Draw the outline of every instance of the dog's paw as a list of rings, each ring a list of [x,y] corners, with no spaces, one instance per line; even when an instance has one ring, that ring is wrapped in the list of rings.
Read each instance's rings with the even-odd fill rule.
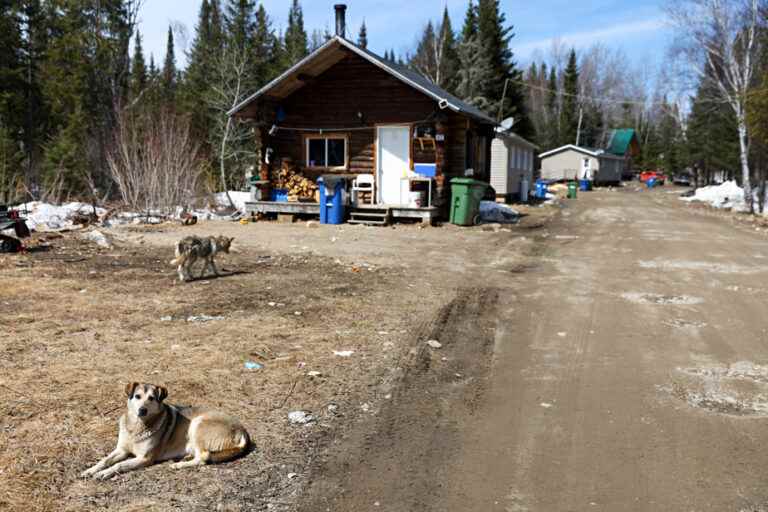
[[[93,469],[91,468],[88,469],[80,473],[79,477],[82,478],[87,478],[91,477],[94,473]]]
[[[113,477],[118,473],[110,469],[106,469],[96,473],[92,476],[94,480],[104,481],[109,479]]]

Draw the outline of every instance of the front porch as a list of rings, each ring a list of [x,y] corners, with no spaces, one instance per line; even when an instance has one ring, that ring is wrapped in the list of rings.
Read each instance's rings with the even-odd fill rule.
[[[348,207],[349,217],[348,223],[355,224],[387,225],[395,219],[417,219],[426,224],[433,224],[439,216],[439,210],[436,206],[416,207],[405,205],[395,205],[377,204],[375,205],[361,205]],[[246,203],[246,213],[252,215],[256,214],[299,215],[305,215],[320,216],[320,204],[312,202],[270,201],[252,201]]]

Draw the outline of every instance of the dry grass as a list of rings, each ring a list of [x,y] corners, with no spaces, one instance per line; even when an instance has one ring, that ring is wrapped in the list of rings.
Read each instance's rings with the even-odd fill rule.
[[[290,505],[281,501],[301,487],[303,478],[287,479],[288,472],[301,473],[325,438],[359,414],[360,401],[393,375],[399,359],[409,348],[407,329],[440,301],[401,295],[395,307],[378,307],[392,302],[391,290],[405,278],[398,270],[359,270],[314,256],[291,257],[247,252],[229,257],[223,268],[241,272],[221,279],[180,284],[167,264],[172,250],[129,245],[104,252],[69,235],[49,242],[55,249],[21,256],[0,256],[0,333],[0,464],[0,510],[263,510],[270,501],[277,511]],[[104,483],[78,480],[77,474],[114,447],[118,419],[124,407],[123,385],[133,379],[167,385],[170,391],[169,402],[213,407],[243,419],[257,446],[252,454],[233,463],[174,473],[161,465]],[[312,410],[320,419],[313,427],[289,426],[286,413],[297,409]],[[190,315],[225,316],[224,320],[201,323],[186,321]],[[244,361],[264,363],[264,370],[245,370]],[[333,356],[333,350],[355,350],[350,359]],[[310,370],[322,371],[322,378],[307,377]],[[327,412],[329,403],[339,404],[338,413]]]

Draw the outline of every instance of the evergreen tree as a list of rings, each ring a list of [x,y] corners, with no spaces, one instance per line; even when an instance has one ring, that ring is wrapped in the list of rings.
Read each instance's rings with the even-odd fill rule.
[[[209,0],[210,4],[210,22],[209,47],[211,48],[211,52],[216,56],[220,54],[224,47],[225,43],[225,30],[221,6],[220,0]]]
[[[365,20],[363,20],[358,37],[358,46],[363,47],[361,48],[367,49],[368,44],[367,29],[365,22]]]
[[[438,72],[435,49],[436,47],[436,37],[433,24],[430,20],[425,27],[421,38],[418,44],[414,55],[410,57],[409,62],[410,66],[433,82],[437,83],[438,79]]]
[[[172,106],[175,100],[177,83],[177,74],[175,54],[173,29],[169,25],[165,59],[162,74],[162,86],[163,92],[167,105]]]
[[[563,84],[563,93],[562,106],[560,114],[560,141],[559,145],[576,144],[576,137],[578,129],[579,115],[579,74],[575,49],[572,49],[569,55],[568,63],[564,73]]]
[[[477,7],[473,4],[474,0],[469,0],[467,11],[466,11],[464,23],[461,36],[461,41],[467,41],[477,35],[478,30]]]
[[[254,10],[255,8],[253,0],[229,0],[226,7],[225,22],[227,44],[231,47],[236,49],[240,52],[246,52],[248,45],[254,40],[255,25],[254,21],[255,15]]]
[[[558,106],[558,87],[557,72],[554,66],[550,67],[549,77],[547,83],[547,124],[548,128],[545,137],[545,148],[549,150],[558,147],[561,141],[560,128],[560,114]]]
[[[284,36],[285,56],[284,54],[285,62],[284,63],[285,67],[292,65],[305,57],[308,53],[308,47],[307,34],[304,27],[303,12],[298,0],[292,0],[292,4],[289,12],[288,25]]]
[[[130,83],[131,95],[134,99],[139,97],[145,89],[147,85],[147,72],[142,44],[142,40],[140,32],[137,30],[135,38],[134,54],[132,59],[131,68],[131,79]]]
[[[500,11],[499,0],[479,0],[477,11],[477,24],[479,38],[484,52],[488,55],[492,69],[492,78],[483,85],[483,94],[489,101],[490,113],[505,118],[510,116],[515,118],[515,131],[525,137],[533,137],[533,128],[525,110],[525,94],[522,87],[523,75],[516,65],[509,44],[514,35],[511,26],[506,27],[506,16]],[[506,84],[506,95],[502,98]]]
[[[492,101],[484,95],[486,90],[484,84],[493,79],[493,68],[488,55],[483,50],[482,44],[478,35],[462,41],[458,50],[460,66],[458,73],[458,82],[456,90],[459,97],[481,109],[486,109],[492,105]]]
[[[734,174],[740,169],[739,156],[740,152],[736,117],[732,109],[721,102],[712,82],[704,79],[699,85],[691,106],[691,112],[688,118],[686,152],[690,161],[697,173],[700,185],[709,184],[714,172],[725,170]]]
[[[162,82],[161,72],[155,62],[154,55],[150,53],[150,57],[148,71],[148,84],[147,91],[144,102],[148,111],[155,111],[161,108],[163,103]],[[199,111],[199,104],[196,106],[189,110],[195,114]],[[196,119],[194,115],[192,117]]]
[[[600,105],[595,102],[589,102],[583,105],[583,117],[579,145],[591,148],[600,148],[604,145],[603,143],[605,128],[605,120],[603,111]]]
[[[440,81],[439,85],[450,92],[454,92],[457,86],[459,61],[456,37],[452,25],[448,10],[446,5],[444,10],[443,17],[439,30],[440,35],[439,40],[442,46],[439,53],[441,57],[439,65],[440,75]]]
[[[256,82],[260,85],[266,84],[279,74],[280,69],[279,54],[274,52],[277,45],[279,48],[279,39],[273,30],[271,21],[262,3],[259,7],[256,14],[256,25],[252,44],[253,54],[253,62],[256,78]]]

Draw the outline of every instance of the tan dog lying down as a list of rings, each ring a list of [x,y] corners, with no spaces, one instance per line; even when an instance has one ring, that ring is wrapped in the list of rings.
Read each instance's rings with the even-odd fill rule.
[[[92,477],[104,480],[116,474],[130,471],[168,460],[180,460],[192,455],[192,460],[174,463],[171,467],[178,468],[230,460],[245,453],[250,443],[249,435],[242,425],[235,419],[221,413],[186,407],[178,407],[164,403],[167,393],[166,388],[149,384],[131,383],[126,386],[125,391],[128,397],[126,414],[121,417],[119,423],[119,436],[116,449],[95,465],[82,473],[82,477]]]

